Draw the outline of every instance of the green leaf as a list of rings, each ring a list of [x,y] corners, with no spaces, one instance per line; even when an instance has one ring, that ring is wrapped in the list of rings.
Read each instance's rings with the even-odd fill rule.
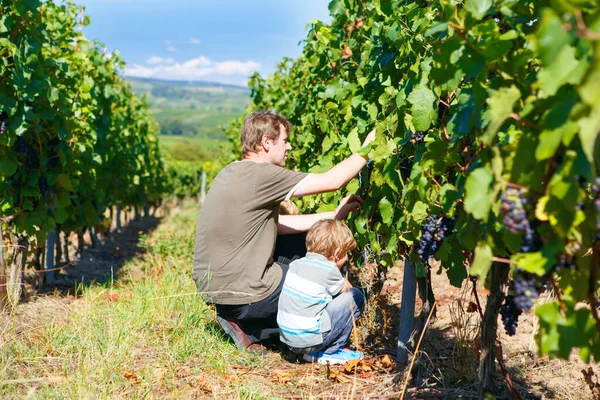
[[[531,253],[521,253],[516,255],[511,258],[519,268],[525,271],[539,276],[543,276],[550,270],[553,265],[553,259],[549,259],[541,252],[535,252]]]
[[[475,19],[479,20],[483,18],[492,5],[492,0],[467,0],[466,3],[465,8]]]
[[[554,130],[546,130],[541,133],[539,137],[539,143],[536,149],[535,155],[537,160],[544,160],[553,156],[558,148],[564,136],[571,134],[576,133],[578,129],[576,124],[570,122]]]
[[[426,219],[428,214],[427,210],[427,206],[422,202],[418,200],[415,204],[411,213],[413,219],[418,223],[422,223]]]
[[[492,193],[491,188],[491,184],[493,180],[493,175],[491,170],[487,167],[483,167],[471,172],[467,178],[465,186],[466,192],[464,206],[465,210],[473,215],[477,219],[486,221],[491,207],[491,197]]]
[[[446,31],[448,27],[448,23],[446,21],[442,21],[435,24],[426,32],[425,36],[427,37],[432,36],[438,33]]]
[[[358,134],[358,130],[354,127],[348,136],[348,143],[350,150],[354,153],[355,153],[361,149],[362,144],[359,138]]]
[[[600,117],[597,112],[595,115],[579,120],[578,124],[579,128],[579,136],[583,151],[591,165],[593,166],[595,162],[594,158],[594,154],[600,131]]]
[[[0,173],[5,177],[9,177],[13,175],[17,170],[18,166],[17,162],[10,158],[2,158],[4,159],[0,159]]]
[[[543,67],[538,74],[538,79],[540,87],[538,96],[541,98],[546,98],[555,95],[560,87],[567,83],[577,83],[578,77],[574,72],[579,65],[579,61],[575,58],[575,48],[571,46],[566,46],[560,51],[555,60],[546,67]]]
[[[458,288],[462,287],[463,282],[468,276],[467,271],[465,265],[465,260],[464,256],[462,252],[455,251],[451,251],[449,258],[446,263],[450,265],[447,271],[447,275],[449,280],[452,285]]]
[[[560,18],[549,8],[545,8],[543,11],[539,29],[536,35],[536,43],[539,55],[543,65],[548,66],[555,62],[559,51],[569,44],[570,40],[569,34],[565,30],[564,25]]]
[[[394,213],[394,207],[392,203],[385,197],[383,197],[379,202],[379,208],[382,219],[382,222],[387,225],[391,224],[393,215]]]
[[[74,192],[74,188],[67,174],[59,174],[57,177],[57,186],[65,189],[69,191]]]
[[[489,105],[491,119],[483,139],[485,143],[490,144],[493,140],[505,121],[513,112],[514,105],[521,96],[520,90],[515,86],[513,85],[508,88],[502,88],[494,92],[487,102]]]
[[[478,277],[481,279],[485,280],[491,267],[493,258],[493,253],[491,247],[487,243],[483,242],[479,242],[475,250],[475,254],[473,262],[471,266],[470,275]]]
[[[335,16],[343,14],[346,12],[346,8],[345,8],[343,0],[332,0],[329,4],[328,8],[332,16],[336,17]]]
[[[437,119],[437,109],[435,104],[437,100],[437,98],[433,92],[427,87],[420,86],[414,89],[408,96],[408,100],[412,105],[411,112],[414,128],[418,131],[423,131],[429,129],[430,125]]]

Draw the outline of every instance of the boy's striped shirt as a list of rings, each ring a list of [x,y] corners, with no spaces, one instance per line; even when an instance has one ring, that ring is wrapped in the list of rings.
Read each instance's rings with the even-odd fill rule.
[[[320,254],[308,252],[305,257],[291,263],[280,295],[277,320],[280,330],[280,340],[293,348],[303,348],[315,346],[322,343],[322,333],[330,330],[331,325],[329,315],[325,311],[325,307],[345,287],[345,281],[335,263],[328,261],[326,257]]]

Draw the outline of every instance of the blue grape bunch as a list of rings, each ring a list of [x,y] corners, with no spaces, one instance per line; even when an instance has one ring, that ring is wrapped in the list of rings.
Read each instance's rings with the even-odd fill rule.
[[[374,164],[373,160],[369,160],[366,164],[364,168],[359,172],[358,177],[360,191],[359,192],[359,196],[364,199],[367,195],[370,184],[370,178],[373,167],[374,169]]]
[[[16,152],[22,155],[25,159],[25,165],[27,170],[35,169],[39,167],[39,161],[37,155],[35,151],[27,142],[23,137],[19,137],[15,144],[15,148]]]
[[[0,135],[2,135],[6,132],[7,128],[7,122],[8,116],[6,112],[2,112],[1,114],[0,112]]]
[[[421,237],[419,241],[419,245],[418,254],[421,260],[427,265],[427,261],[434,256],[437,251],[441,246],[446,236],[452,229],[452,221],[454,220],[438,215],[431,215],[427,217],[426,221],[421,230]]]
[[[526,312],[530,312],[542,289],[542,286],[537,276],[528,273],[519,269],[515,269],[514,279],[512,283],[512,286],[514,294],[514,302],[519,308]]]
[[[47,181],[45,177],[40,177],[38,180],[38,187],[43,197],[46,201],[50,198],[50,189]]]
[[[517,304],[513,295],[509,295],[505,297],[505,300],[501,308],[500,312],[503,324],[507,335],[512,336],[516,335],[516,328],[517,330],[519,316],[522,314],[522,310]]]
[[[566,269],[571,270],[575,270],[577,269],[577,265],[575,260],[575,256],[567,254],[561,254],[559,257],[558,263],[553,266],[552,268],[553,272],[557,273],[561,271]]]
[[[534,251],[536,248],[536,241],[535,232],[531,224],[527,217],[526,207],[528,201],[524,194],[524,190],[508,187],[501,197],[501,211],[503,215],[503,223],[506,229],[513,233],[524,233],[521,251],[525,253]]]
[[[427,133],[426,131],[416,131],[418,132],[414,132],[411,138],[412,141],[416,144],[422,143]]]

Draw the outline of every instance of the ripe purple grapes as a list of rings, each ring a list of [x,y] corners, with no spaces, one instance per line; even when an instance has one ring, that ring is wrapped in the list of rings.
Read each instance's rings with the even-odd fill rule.
[[[46,178],[42,177],[38,179],[38,187],[42,195],[45,200],[48,200],[49,196],[49,187]]]
[[[2,135],[6,132],[7,128],[7,122],[8,116],[6,112],[1,112],[0,115],[0,135]]]
[[[521,309],[526,312],[530,312],[533,307],[534,302],[539,296],[542,286],[537,276],[525,272],[519,269],[515,270],[515,277],[513,282],[514,300],[515,304]]]
[[[419,245],[418,254],[421,260],[427,265],[427,261],[431,258],[433,258],[438,249],[440,248],[447,233],[451,231],[452,227],[452,220],[438,215],[431,215],[427,217],[426,221],[421,230],[421,237],[419,241]]]
[[[364,168],[359,172],[358,177],[360,191],[359,196],[364,199],[367,195],[370,183],[370,178],[371,172],[374,166],[373,160],[369,160],[366,164]]]
[[[511,295],[507,295],[500,311],[501,316],[504,326],[506,333],[510,336],[516,335],[516,329],[518,325],[518,317],[522,314],[522,310],[517,304],[514,297]]]
[[[528,219],[525,207],[528,203],[527,199],[524,195],[524,190],[509,187],[501,197],[501,211],[503,215],[503,223],[507,230],[513,233],[524,233],[523,242],[521,246],[521,252],[532,252],[537,248],[536,243],[535,232]]]
[[[411,139],[415,144],[421,143],[423,142],[426,135],[426,131],[416,131],[418,132],[414,132]]]

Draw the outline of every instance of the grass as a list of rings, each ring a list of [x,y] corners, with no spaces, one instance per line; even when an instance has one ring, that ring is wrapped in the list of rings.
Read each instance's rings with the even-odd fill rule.
[[[218,388],[226,398],[271,398],[270,389],[249,379],[233,379],[239,366],[252,365],[260,368],[262,359],[239,350],[225,339],[215,323],[214,311],[197,296],[191,276],[195,222],[198,207],[188,206],[167,219],[156,231],[141,240],[148,251],[125,264],[118,277],[106,284],[79,288],[77,296],[72,299],[50,296],[20,306],[18,313],[9,317],[0,340],[0,399],[24,398],[173,398],[205,396]]]

